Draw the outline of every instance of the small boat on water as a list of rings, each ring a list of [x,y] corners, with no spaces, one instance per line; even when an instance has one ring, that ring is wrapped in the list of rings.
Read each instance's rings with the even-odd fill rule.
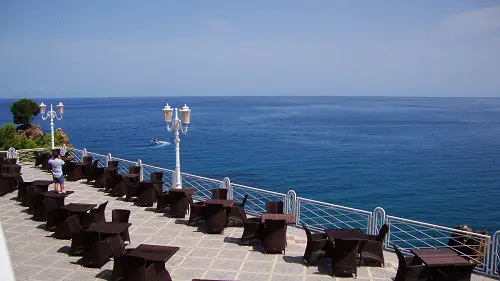
[[[169,142],[156,139],[154,139],[150,141],[152,142],[150,143],[159,144],[170,144]]]

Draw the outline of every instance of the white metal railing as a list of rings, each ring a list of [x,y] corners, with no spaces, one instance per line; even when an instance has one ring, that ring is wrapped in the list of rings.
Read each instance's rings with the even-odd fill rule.
[[[479,264],[476,268],[477,272],[487,273],[489,265],[490,253],[489,255],[490,236],[431,224],[406,219],[388,215],[385,222],[390,225],[390,231],[387,236],[385,245],[386,249],[391,249],[394,244],[405,250],[416,248],[452,248],[460,255]]]
[[[310,228],[317,231],[322,231],[323,229],[340,228],[361,228],[365,233],[372,234],[372,223],[371,225],[372,216],[372,212],[346,207],[332,204],[314,200],[298,197],[298,211],[297,213],[299,217],[297,221],[299,223],[305,223]]]
[[[329,228],[360,228],[366,233],[375,235],[383,224],[390,224],[390,230],[385,239],[385,250],[392,250],[392,245],[397,245],[406,250],[413,248],[453,248],[461,255],[479,264],[474,271],[494,277],[500,277],[500,230],[495,233],[492,239],[490,236],[412,220],[387,215],[383,208],[377,207],[371,212],[299,197],[292,189],[285,194],[232,183],[226,177],[223,181],[185,173],[182,173],[183,188],[195,188],[194,200],[204,200],[210,198],[212,188],[227,188],[233,200],[241,202],[244,196],[248,194],[248,200],[245,206],[245,211],[252,215],[259,215],[266,212],[265,203],[269,201],[283,201],[286,213],[295,214],[297,226],[303,223],[307,224],[312,230],[319,231]],[[165,182],[163,186],[164,190],[171,189],[173,170],[144,164],[139,160],[135,162],[105,155],[68,148],[69,153],[74,157],[76,161],[81,161],[85,154],[99,160],[99,166],[103,167],[107,165],[107,160],[117,160],[119,164],[119,171],[127,174],[129,166],[141,165],[144,179],[149,179],[151,172],[162,172]],[[50,151],[50,149],[26,149],[15,151],[20,163],[34,163],[33,151]]]

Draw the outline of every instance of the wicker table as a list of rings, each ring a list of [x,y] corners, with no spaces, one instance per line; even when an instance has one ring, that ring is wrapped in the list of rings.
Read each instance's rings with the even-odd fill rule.
[[[34,183],[33,184],[36,188],[38,192],[43,193],[48,191],[48,187],[49,185],[55,183],[51,180],[36,180],[32,182]]]
[[[268,213],[270,214],[263,214],[261,217],[261,223],[264,224],[265,222],[265,220],[285,220],[287,224],[294,224],[295,222],[295,216],[292,214],[272,214]]]
[[[233,206],[234,205],[234,201],[233,200],[215,199],[210,199],[205,201],[204,200],[204,204],[222,204],[224,208],[229,208]]]
[[[64,193],[59,193],[55,191],[48,191],[43,193],[43,195],[46,197],[54,198],[58,207],[63,207],[64,205],[64,203],[65,197],[75,192],[73,191],[67,191]]]

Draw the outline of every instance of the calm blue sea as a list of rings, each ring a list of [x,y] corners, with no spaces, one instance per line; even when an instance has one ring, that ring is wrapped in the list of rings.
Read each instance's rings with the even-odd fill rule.
[[[192,109],[192,124],[187,135],[181,137],[181,169],[186,172],[218,179],[228,176],[233,182],[281,192],[293,189],[301,196],[367,210],[380,206],[389,214],[453,227],[459,224],[467,224],[475,228],[487,228],[490,234],[500,228],[500,99],[463,98],[325,97],[144,97],[132,98],[64,99],[65,115],[62,121],[56,121],[56,127],[62,127],[76,147],[103,154],[110,152],[117,157],[133,160],[140,158],[144,163],[170,168],[174,168],[174,145],[160,147],[151,145],[150,139],[173,140],[164,126],[162,109],[166,101],[179,108],[186,102]],[[0,100],[0,123],[11,122],[9,107],[12,100]],[[48,131],[50,121],[42,121],[40,117],[35,121]],[[42,100],[47,104],[55,104],[60,100]]]

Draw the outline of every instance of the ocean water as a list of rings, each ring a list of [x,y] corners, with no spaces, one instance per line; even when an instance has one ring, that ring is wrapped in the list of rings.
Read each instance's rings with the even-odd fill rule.
[[[173,143],[171,134],[165,128],[162,113],[166,100],[176,108],[188,104],[192,110],[192,122],[187,135],[181,135],[181,171],[218,179],[228,176],[232,182],[280,192],[294,189],[300,196],[371,211],[378,206],[383,207],[387,214],[453,227],[459,224],[467,224],[476,229],[487,229],[490,234],[500,229],[500,99],[462,98],[323,97],[138,97],[131,98],[64,99],[65,115],[61,121],[55,121],[56,128],[61,126],[76,147],[103,154],[110,153],[117,157],[133,160],[140,158],[144,163],[173,169],[175,162],[174,145],[151,146],[150,140],[155,138]],[[0,100],[0,123],[12,121],[9,109],[12,100]],[[49,121],[42,121],[40,117],[34,122],[49,131]],[[59,100],[46,100],[46,104],[56,104]],[[38,104],[43,100],[35,99]]]

